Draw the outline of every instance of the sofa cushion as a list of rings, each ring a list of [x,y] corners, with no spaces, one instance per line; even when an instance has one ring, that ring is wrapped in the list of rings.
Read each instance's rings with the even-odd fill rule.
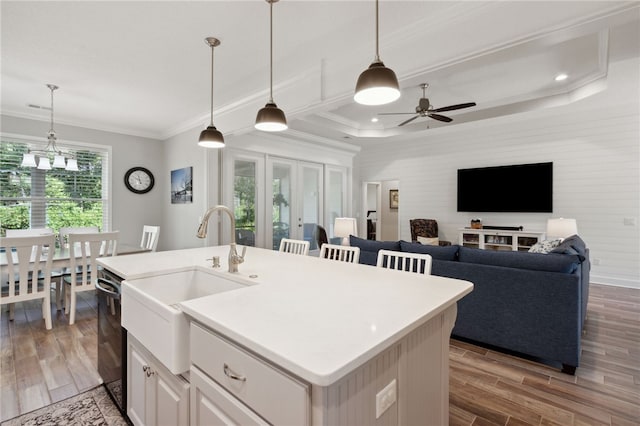
[[[569,237],[564,239],[558,246],[551,250],[551,253],[578,255],[581,261],[586,259],[586,245],[584,241],[577,235],[573,235]]]
[[[377,254],[380,249],[400,251],[400,241],[379,241],[367,240],[350,235],[350,246],[356,247],[360,247],[360,254],[359,263],[375,266],[377,263]]]
[[[460,247],[459,252],[459,261],[467,263],[480,264],[541,271],[565,273],[572,273],[579,268],[580,260],[578,256],[553,253],[544,254],[514,251],[503,251],[483,250],[475,248]]]
[[[400,243],[400,252],[429,254],[434,260],[455,261],[457,257],[459,246],[455,245],[445,246],[424,245],[420,243],[414,243],[401,240]]]

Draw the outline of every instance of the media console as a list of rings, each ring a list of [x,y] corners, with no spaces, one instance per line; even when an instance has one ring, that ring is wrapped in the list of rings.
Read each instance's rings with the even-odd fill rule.
[[[459,244],[466,247],[495,250],[527,251],[535,244],[545,238],[545,233],[538,231],[521,231],[509,229],[484,229],[460,228],[459,231]]]

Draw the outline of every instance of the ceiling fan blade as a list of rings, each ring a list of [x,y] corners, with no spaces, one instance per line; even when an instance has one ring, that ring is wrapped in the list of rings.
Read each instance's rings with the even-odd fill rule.
[[[419,117],[419,115],[415,115],[415,116],[399,124],[398,125],[398,126],[402,126],[409,123],[410,122],[414,120]]]
[[[430,111],[434,112],[442,112],[455,110],[465,108],[476,106],[476,102],[469,102],[471,103],[466,103],[453,105],[445,107],[437,108]]]
[[[427,115],[432,118],[439,121],[447,122],[451,122],[452,120],[451,118],[441,115],[437,114],[429,113]]]
[[[401,112],[403,113],[398,112],[396,113],[378,113],[378,115],[400,115],[411,114],[415,114],[415,112]]]

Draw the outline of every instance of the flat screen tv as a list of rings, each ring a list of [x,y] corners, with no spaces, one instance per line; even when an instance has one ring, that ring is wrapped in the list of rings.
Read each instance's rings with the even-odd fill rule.
[[[539,163],[464,169],[459,169],[457,173],[457,212],[511,212],[552,213],[553,173],[553,162]]]

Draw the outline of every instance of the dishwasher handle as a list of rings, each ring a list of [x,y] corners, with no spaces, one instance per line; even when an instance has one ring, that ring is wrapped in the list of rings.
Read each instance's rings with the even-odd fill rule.
[[[102,278],[98,278],[98,279],[95,285],[96,289],[107,294],[116,300],[120,300],[121,296],[121,290],[120,285],[113,281]]]

